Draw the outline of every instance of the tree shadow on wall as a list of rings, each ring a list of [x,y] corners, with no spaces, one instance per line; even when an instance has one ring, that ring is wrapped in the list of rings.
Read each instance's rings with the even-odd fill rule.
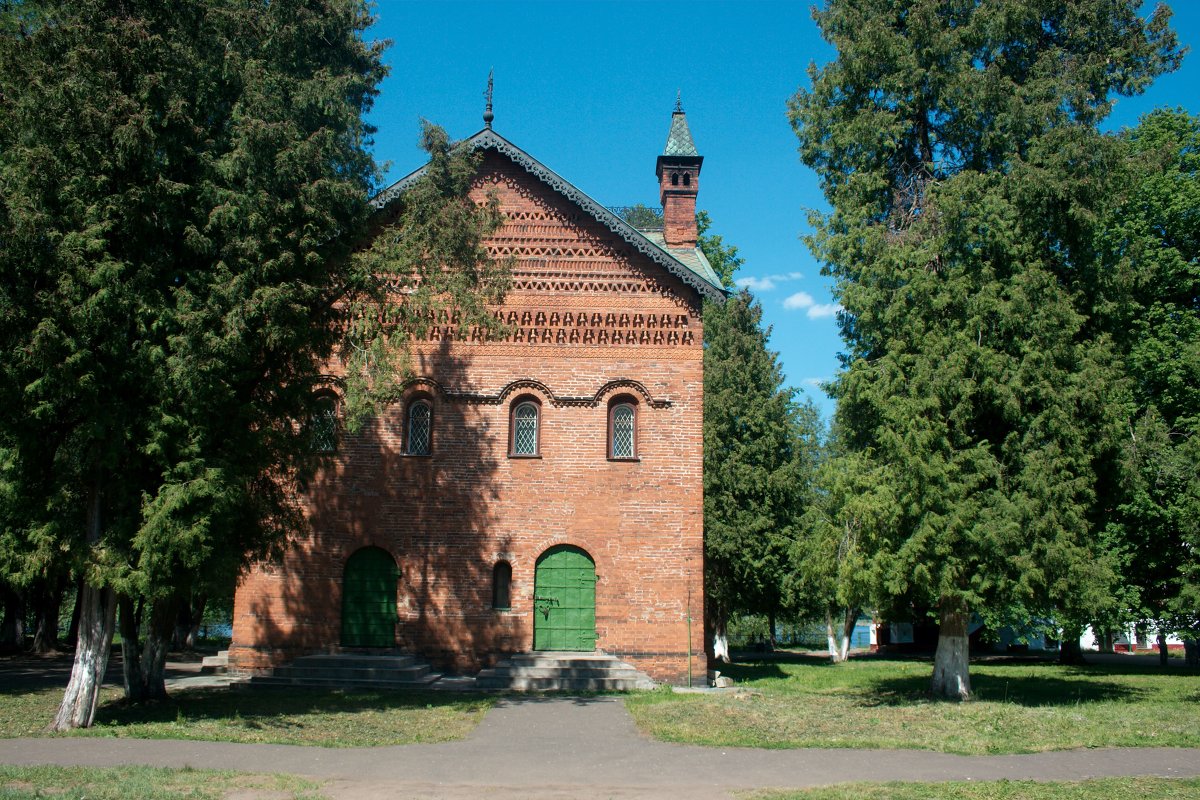
[[[354,434],[342,433],[334,460],[322,469],[298,499],[309,521],[310,531],[296,536],[280,563],[262,566],[267,573],[277,569],[282,615],[260,600],[252,604],[264,645],[287,651],[288,660],[305,652],[328,652],[341,648],[343,581],[346,560],[362,547],[380,547],[392,556],[398,567],[396,644],[448,671],[469,673],[496,660],[488,655],[528,649],[519,616],[493,608],[493,571],[498,560],[504,559],[511,543],[493,535],[499,466],[507,455],[507,429],[495,430],[479,400],[465,400],[452,394],[468,383],[467,363],[445,339],[434,351],[414,354],[415,379],[407,386],[401,401],[388,407]],[[427,401],[432,409],[431,442],[428,456],[408,453],[408,409],[417,401]]]

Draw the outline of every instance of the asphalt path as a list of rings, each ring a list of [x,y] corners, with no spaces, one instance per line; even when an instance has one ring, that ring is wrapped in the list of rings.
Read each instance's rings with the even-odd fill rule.
[[[673,798],[683,793],[695,800],[733,797],[735,792],[766,788],[797,788],[862,780],[936,781],[961,780],[1078,780],[1094,777],[1149,775],[1172,777],[1200,777],[1200,749],[1158,748],[1089,749],[1009,756],[961,756],[924,751],[824,749],[779,750],[704,747],[657,742],[638,732],[620,697],[519,697],[502,699],[465,741],[372,748],[338,748],[107,738],[0,739],[0,763],[100,766],[130,764],[298,774],[324,781],[324,792],[336,800],[402,796],[454,800],[469,798],[615,798]]]

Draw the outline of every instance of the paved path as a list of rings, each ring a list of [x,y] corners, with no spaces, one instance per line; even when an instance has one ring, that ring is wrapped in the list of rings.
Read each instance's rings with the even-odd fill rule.
[[[1082,750],[1017,756],[968,757],[919,751],[813,750],[772,750],[700,747],[656,742],[638,733],[620,698],[528,698],[503,699],[466,740],[451,743],[351,749],[163,740],[80,738],[0,740],[0,762],[14,764],[72,764],[94,766],[121,764],[206,767],[250,771],[290,773],[329,780],[325,792],[338,800],[401,796],[455,800],[478,798],[675,798],[685,792],[690,800],[729,799],[734,791],[769,787],[794,788],[882,777],[910,781],[1025,779],[1066,780],[1123,775],[1200,776],[1200,750],[1159,748]]]

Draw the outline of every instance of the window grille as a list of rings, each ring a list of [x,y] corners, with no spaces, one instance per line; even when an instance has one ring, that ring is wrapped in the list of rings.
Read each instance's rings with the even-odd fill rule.
[[[326,453],[335,451],[337,443],[337,424],[336,401],[331,397],[325,396],[318,398],[315,402],[309,426],[310,441],[313,451]]]
[[[536,455],[538,451],[538,408],[536,404],[527,402],[519,405],[514,412],[513,451],[514,455]]]
[[[612,411],[611,444],[611,458],[634,458],[634,409],[628,405],[619,405]]]
[[[410,405],[409,410],[407,452],[411,455],[429,455],[431,451],[431,408],[428,402],[419,401]]]

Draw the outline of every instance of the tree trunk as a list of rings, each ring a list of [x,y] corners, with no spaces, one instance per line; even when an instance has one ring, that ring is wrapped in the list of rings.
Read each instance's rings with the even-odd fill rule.
[[[773,652],[777,647],[776,626],[777,622],[775,609],[773,607],[767,614],[768,633],[767,642],[768,649]]]
[[[165,662],[178,613],[177,601],[173,598],[159,598],[152,605],[141,661],[141,668],[144,684],[144,697],[148,699],[161,700],[167,697],[164,672]]]
[[[1108,627],[1097,631],[1098,648],[1098,652],[1109,654],[1113,653],[1113,632]]]
[[[725,663],[731,663],[729,648],[727,626],[728,622],[724,614],[718,613],[713,622],[713,637],[712,641],[714,661]]]
[[[139,703],[145,699],[145,682],[141,667],[139,642],[140,636],[135,604],[132,598],[122,594],[118,599],[119,611],[119,623],[122,640],[121,644],[123,681],[126,701],[132,703]]]
[[[201,594],[196,596],[194,603],[188,604],[190,615],[189,626],[181,646],[188,651],[194,651],[207,603],[206,595]]]
[[[33,651],[37,653],[47,653],[56,651],[59,645],[58,632],[59,617],[65,588],[63,580],[41,582],[41,586],[33,595],[35,606],[35,628],[33,644]]]
[[[827,646],[831,662],[835,664],[840,663],[842,659],[835,634],[832,608],[826,608],[826,624]]]
[[[947,699],[966,700],[970,697],[969,661],[967,628],[970,615],[964,602],[944,598],[940,604],[940,621],[932,684],[933,696]]]
[[[114,629],[116,605],[115,594],[111,587],[89,585],[84,587],[77,647],[71,676],[52,726],[53,730],[62,731],[80,727],[90,727],[93,723],[101,685],[108,663]],[[96,546],[101,538],[102,527],[101,512],[102,496],[98,479],[89,489],[87,513],[87,542],[90,548]]]
[[[1184,638],[1185,660],[1186,665],[1190,667],[1200,667],[1200,641],[1194,638]]]
[[[53,730],[60,731],[91,726],[94,720],[100,689],[108,663],[114,627],[116,605],[114,591],[109,587],[95,587],[85,586],[77,648],[70,680],[52,726]]]
[[[1168,666],[1169,652],[1166,633],[1160,631],[1157,635],[1157,643],[1159,654],[1159,665],[1164,668]]]
[[[859,609],[855,608],[846,608],[844,612],[843,623],[841,634],[841,661],[848,661],[848,652],[852,636],[857,623],[859,613]]]
[[[1080,644],[1080,640],[1082,633],[1082,627],[1077,625],[1068,625],[1063,628],[1058,660],[1060,664],[1077,666],[1087,664]]]
[[[24,624],[25,612],[25,606],[22,594],[17,590],[9,586],[3,586],[4,609],[3,620],[0,624],[0,646],[17,650],[23,649],[25,630]]]
[[[82,599],[84,587],[84,582],[82,576],[76,580],[72,617],[70,625],[65,643],[67,647],[73,648],[77,645],[80,617],[82,606]]]

